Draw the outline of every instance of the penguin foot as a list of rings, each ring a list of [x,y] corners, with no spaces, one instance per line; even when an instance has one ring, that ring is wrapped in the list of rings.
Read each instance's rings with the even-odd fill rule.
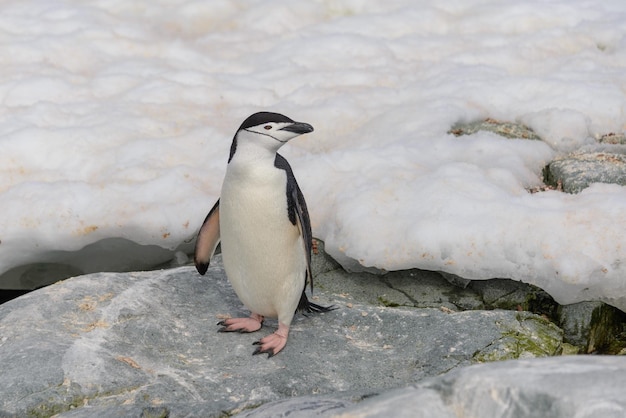
[[[248,333],[258,331],[261,327],[264,319],[261,315],[253,313],[250,317],[244,318],[231,318],[218,322],[217,326],[218,325],[223,326],[217,332],[233,332]]]
[[[255,355],[267,353],[269,358],[270,358],[279,353],[285,346],[287,342],[287,338],[289,330],[289,326],[279,323],[278,330],[271,334],[265,337],[260,340],[253,343],[253,345],[259,345],[253,353]]]

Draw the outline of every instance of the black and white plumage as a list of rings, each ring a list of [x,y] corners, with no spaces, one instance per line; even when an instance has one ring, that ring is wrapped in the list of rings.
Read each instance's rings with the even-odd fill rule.
[[[222,331],[254,332],[261,328],[264,317],[278,318],[278,330],[254,344],[260,345],[253,354],[268,353],[270,357],[282,350],[286,343],[290,325],[296,311],[325,312],[334,308],[320,306],[309,301],[305,292],[307,279],[313,287],[311,268],[312,232],[306,203],[288,161],[276,151],[292,138],[314,131],[308,123],[296,122],[283,115],[269,112],[259,112],[248,117],[238,129],[233,139],[220,198],[209,212],[198,234],[195,253],[195,265],[201,275],[207,271],[211,258],[220,240],[224,267],[228,278],[241,301],[253,313],[247,318],[234,318],[219,322]]]

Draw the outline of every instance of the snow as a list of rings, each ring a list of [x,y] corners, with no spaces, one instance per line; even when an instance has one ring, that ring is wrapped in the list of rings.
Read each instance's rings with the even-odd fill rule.
[[[315,126],[315,132],[293,140],[280,151],[289,159],[308,201],[315,236],[325,241],[327,250],[348,268],[390,270],[417,268],[444,271],[474,280],[503,277],[537,284],[563,303],[600,299],[626,310],[626,270],[625,255],[626,191],[622,186],[597,184],[574,196],[555,191],[529,194],[525,188],[541,185],[541,169],[554,157],[595,141],[601,134],[626,131],[626,6],[623,2],[478,0],[432,2],[407,0],[289,0],[227,1],[163,0],[144,3],[117,1],[11,0],[0,5],[0,267],[0,288],[36,286],[37,266],[71,266],[81,272],[149,267],[172,258],[184,263],[197,229],[219,194],[232,136],[243,119],[257,110],[277,111]],[[447,133],[453,124],[487,118],[526,123],[546,141],[510,140],[485,132],[459,138]]]

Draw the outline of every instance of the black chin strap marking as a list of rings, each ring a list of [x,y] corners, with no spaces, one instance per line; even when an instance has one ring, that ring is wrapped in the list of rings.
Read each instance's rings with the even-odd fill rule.
[[[282,141],[275,137],[269,134],[253,131],[246,128],[244,128],[244,130],[251,133],[258,134],[270,137],[275,140],[281,143],[285,143],[288,141]]]

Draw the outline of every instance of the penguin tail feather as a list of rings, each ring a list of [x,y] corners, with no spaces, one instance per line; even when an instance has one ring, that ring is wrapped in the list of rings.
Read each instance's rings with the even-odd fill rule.
[[[326,306],[319,305],[308,300],[307,295],[303,292],[297,308],[297,311],[305,313],[320,313],[329,312],[339,308],[336,305]]]
[[[329,312],[338,309],[338,307],[334,305],[326,306],[319,305],[312,302],[309,302],[307,307],[306,308],[306,312],[309,313],[320,313]]]

